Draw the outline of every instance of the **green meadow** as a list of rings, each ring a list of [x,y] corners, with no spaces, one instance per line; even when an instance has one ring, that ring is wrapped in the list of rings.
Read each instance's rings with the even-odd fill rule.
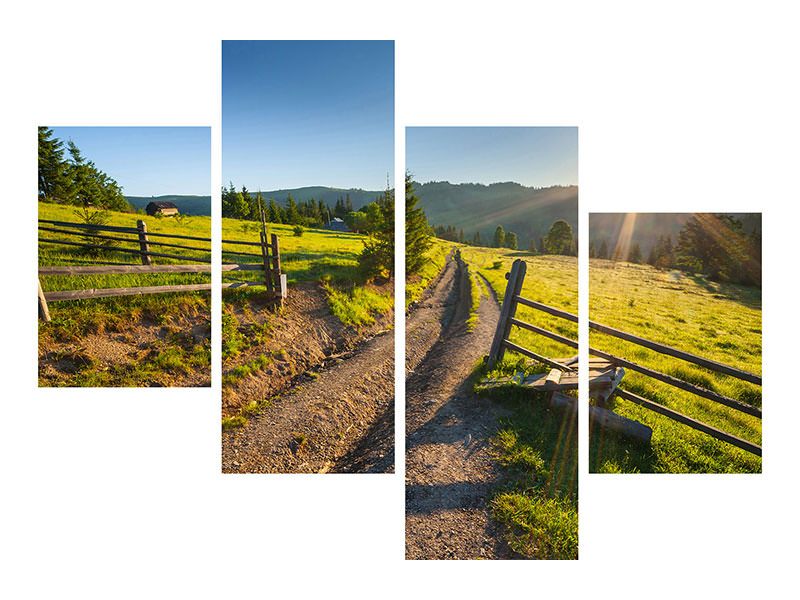
[[[279,239],[281,272],[286,274],[289,287],[300,284],[321,283],[330,309],[343,323],[357,325],[372,323],[376,314],[389,310],[393,303],[392,293],[382,293],[373,289],[361,274],[358,257],[364,246],[366,235],[306,228],[297,236],[293,225],[267,223],[268,234],[276,234]],[[262,226],[258,222],[227,218],[222,218],[222,240],[227,241],[241,241],[258,242]],[[258,247],[223,243],[223,262],[250,263],[262,263],[261,257],[235,255],[227,251],[259,253]],[[226,290],[224,297],[225,302],[236,302],[264,292],[262,287]],[[263,281],[263,274],[258,272],[224,273],[224,281]]]
[[[502,420],[493,439],[495,457],[504,469],[504,483],[496,492],[490,503],[491,514],[503,527],[505,539],[516,552],[528,558],[551,559],[576,559],[578,555],[578,520],[577,431],[575,414],[567,409],[549,408],[544,394],[535,394],[525,390],[504,388],[487,392],[488,396],[508,409],[509,415]],[[471,273],[485,277],[501,302],[508,282],[505,277],[515,259],[522,258],[528,267],[522,293],[524,297],[573,313],[577,313],[577,258],[564,256],[538,256],[512,250],[462,247],[461,253]],[[575,350],[531,332],[512,327],[510,341],[549,357],[568,357],[576,354]],[[519,305],[517,318],[577,340],[577,324]],[[527,372],[548,372],[549,368],[507,351],[503,361],[489,375],[509,374],[519,370]],[[474,295],[481,292],[483,284],[479,277],[473,276],[473,319],[477,317]],[[486,373],[482,363],[475,368],[474,381]]]
[[[762,368],[761,289],[713,282],[702,276],[658,269],[645,265],[590,259],[590,318],[594,321],[759,375]],[[592,435],[590,441],[590,470],[596,472],[761,472],[761,458],[620,398],[612,398],[610,407],[618,414],[641,422],[653,428],[652,444],[647,449],[613,435]],[[761,420],[628,370],[621,384],[622,388],[761,446]],[[590,346],[760,408],[761,404],[761,387],[637,346],[591,330]]]
[[[145,311],[164,316],[192,307],[197,310],[209,310],[208,292],[155,294],[56,302],[49,304],[53,320],[78,317],[91,321],[106,315]],[[124,274],[60,276],[50,275],[39,277],[44,292],[76,289],[132,287],[204,283],[210,283],[210,273],[188,274]],[[142,264],[139,254],[119,252],[109,248],[89,255],[84,248],[39,242],[38,247],[38,265],[43,266],[60,266],[99,263]],[[135,227],[138,219],[145,221],[149,233],[161,233],[210,238],[210,217],[198,216],[174,218],[161,218],[106,210],[109,219],[106,224],[114,226]],[[82,222],[75,212],[75,207],[39,202],[39,218],[76,223]],[[193,257],[210,259],[210,252],[172,248],[153,244],[150,251],[185,256],[187,260],[153,257],[152,264],[184,264]],[[40,230],[39,237],[44,238],[94,244],[106,241]],[[151,237],[151,242],[162,242],[205,248],[211,246],[206,242]],[[99,232],[103,235],[129,237],[137,243],[117,242],[119,248],[138,249],[138,240],[135,235]],[[51,224],[41,224],[41,226],[64,229]]]

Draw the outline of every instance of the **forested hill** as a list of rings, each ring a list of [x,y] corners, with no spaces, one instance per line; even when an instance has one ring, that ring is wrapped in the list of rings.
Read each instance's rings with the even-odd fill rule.
[[[631,245],[638,242],[645,257],[661,236],[666,237],[671,235],[673,245],[677,242],[679,233],[691,216],[691,213],[635,213]],[[619,237],[622,229],[626,213],[594,213],[590,215],[589,226],[590,241],[594,241],[596,248],[605,240],[612,249]],[[749,213],[729,213],[741,222],[745,233],[750,234],[755,228],[759,233],[761,229],[761,219],[759,214]]]
[[[483,240],[491,240],[497,226],[501,225],[506,232],[513,231],[517,234],[519,248],[528,249],[531,240],[546,236],[553,223],[560,219],[568,222],[577,236],[578,186],[556,186],[544,188],[527,187],[514,182],[496,183],[488,185],[478,184],[452,184],[448,182],[430,182],[423,184],[415,183],[417,195],[431,225],[453,226],[458,230],[463,229],[466,239],[472,239],[475,231],[479,231]]]
[[[162,196],[141,197],[137,196],[126,196],[126,200],[136,209],[145,209],[148,204],[153,201],[165,201],[174,203],[178,208],[179,212],[186,215],[207,216],[211,216],[211,196],[179,195],[164,195]]]
[[[356,210],[374,201],[383,194],[383,191],[372,191],[355,188],[346,189],[321,186],[310,186],[301,188],[261,191],[262,195],[266,200],[273,198],[280,206],[285,206],[289,193],[296,202],[304,202],[313,198],[318,201],[322,200],[326,204],[332,207],[339,198],[345,199],[349,195],[352,205]],[[258,190],[248,190],[254,197]]]

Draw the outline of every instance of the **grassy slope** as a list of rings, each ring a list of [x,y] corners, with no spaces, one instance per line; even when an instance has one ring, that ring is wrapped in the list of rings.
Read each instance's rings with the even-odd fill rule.
[[[493,440],[497,458],[506,470],[507,482],[496,494],[490,503],[493,517],[504,526],[505,537],[513,549],[526,557],[549,559],[576,559],[578,553],[577,429],[574,416],[562,410],[548,408],[543,396],[532,398],[530,393],[505,389],[492,392],[491,396],[509,409],[510,414],[501,424]],[[577,261],[573,257],[535,256],[513,251],[464,247],[461,254],[472,271],[476,271],[486,277],[498,297],[502,300],[507,282],[504,276],[516,258],[523,258],[529,265],[522,296],[572,312],[577,311]],[[513,331],[511,337],[514,342],[547,356],[562,357],[574,355],[573,349],[526,331]],[[525,307],[518,307],[519,318],[576,339],[577,325]],[[507,373],[517,370],[520,357],[507,352],[503,364],[495,371]],[[529,367],[526,363],[525,371],[549,370],[541,367]]]
[[[419,273],[406,280],[406,298],[405,303],[406,309],[413,302],[418,300],[424,290],[440,271],[444,267],[447,256],[453,247],[457,247],[461,245],[436,238],[432,238],[433,243],[427,254],[429,260],[425,264]]]
[[[675,271],[662,271],[646,266],[591,259],[590,264],[590,316],[592,320],[755,373],[761,374],[761,290],[712,282]],[[590,470],[602,472],[760,472],[760,458],[619,398],[613,401],[614,412],[650,425],[654,431],[651,448],[639,448],[612,436],[590,441]],[[621,387],[755,443],[761,444],[761,424],[760,420],[629,371]],[[596,332],[590,332],[591,346],[609,352],[755,406],[761,406],[761,388]]]
[[[93,299],[50,303],[51,323],[39,322],[39,341],[80,342],[86,334],[107,331],[125,331],[140,318],[147,316],[164,325],[168,325],[172,317],[179,318],[186,314],[210,313],[209,294],[205,292],[189,292]],[[151,363],[139,365],[136,369],[121,369],[118,373],[92,372],[90,360],[84,372],[76,375],[73,385],[143,385],[156,379],[160,372],[181,372],[198,367],[207,367],[210,363],[210,348],[190,344],[176,332],[174,343]],[[40,280],[44,291],[93,288],[151,286],[210,282],[210,274],[182,274],[63,276],[42,276]],[[210,217],[187,217],[180,220],[150,217],[109,211],[109,225],[135,227],[138,219],[146,221],[148,231],[210,238]],[[85,260],[132,264],[141,264],[140,256],[133,254],[105,251],[98,256],[87,256],[80,248],[41,243],[38,252],[38,265],[76,265]],[[39,202],[39,218],[72,222],[82,222],[74,214],[74,207]],[[154,246],[150,250],[180,255],[209,257],[209,253]],[[46,238],[85,241],[77,237],[42,230],[39,235]],[[170,264],[184,262],[166,258],[153,258],[154,264]],[[186,240],[186,244],[202,247],[208,244]],[[135,248],[135,244],[121,243],[121,247]],[[182,240],[166,240],[171,244]]]
[[[318,281],[325,284],[331,311],[345,323],[358,324],[373,322],[373,313],[386,312],[392,305],[392,295],[378,293],[366,286],[359,272],[358,257],[363,247],[365,236],[353,233],[330,232],[325,230],[307,229],[302,236],[295,236],[291,225],[268,224],[268,233],[279,236],[282,272],[286,273],[289,285],[300,283]],[[222,236],[224,240],[258,241],[261,225],[256,222],[225,218],[222,222]],[[258,248],[243,246],[223,245],[223,261],[228,262],[260,263],[260,258],[226,254],[225,250],[255,252]],[[232,290],[225,293],[225,301],[233,301],[264,292],[262,288],[250,288],[245,290]],[[226,275],[225,280],[250,280],[263,281],[263,276],[257,272]]]

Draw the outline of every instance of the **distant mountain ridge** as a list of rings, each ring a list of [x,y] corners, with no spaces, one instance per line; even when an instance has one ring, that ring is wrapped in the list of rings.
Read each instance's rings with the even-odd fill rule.
[[[517,234],[519,249],[527,249],[531,241],[545,236],[554,222],[561,219],[570,224],[576,237],[578,228],[578,186],[527,187],[515,182],[494,183],[489,185],[473,183],[454,184],[444,181],[440,182],[414,183],[422,207],[431,225],[453,226],[457,229],[463,229],[467,239],[471,239],[476,231],[480,231],[482,240],[489,241],[493,238],[496,227],[500,224],[506,232],[511,231]]]
[[[349,194],[352,205],[356,210],[376,200],[384,191],[373,191],[356,188],[337,188],[322,186],[309,186],[298,188],[261,191],[263,198],[268,199],[273,198],[278,203],[285,207],[289,193],[296,202],[307,201],[311,199],[321,200],[333,208],[339,198],[345,198]],[[255,196],[259,190],[248,190],[250,195]]]
[[[144,210],[149,203],[153,201],[164,201],[174,203],[178,208],[181,214],[193,216],[211,216],[211,196],[181,195],[163,195],[161,196],[142,197],[140,196],[125,196],[126,200],[135,208]]]
[[[630,244],[639,243],[642,253],[646,255],[661,236],[671,236],[673,245],[677,242],[679,233],[693,213],[636,213]],[[590,241],[594,241],[597,249],[604,239],[612,251],[615,246],[621,232],[626,213],[591,213],[589,221],[589,231]],[[745,233],[750,233],[755,229],[761,231],[761,219],[759,213],[724,213],[729,214],[742,222]]]

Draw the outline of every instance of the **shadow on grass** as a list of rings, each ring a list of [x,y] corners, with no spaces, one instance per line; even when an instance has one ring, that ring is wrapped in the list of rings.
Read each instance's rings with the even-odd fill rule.
[[[698,274],[685,275],[701,288],[714,295],[715,298],[726,299],[739,303],[749,308],[757,310],[761,310],[762,306],[761,295],[761,289],[754,287],[711,281],[706,276]]]
[[[589,442],[589,473],[654,473],[657,457],[650,443],[623,435],[605,428],[599,428],[590,421]],[[616,398],[611,398],[606,407],[609,411],[613,409]]]

